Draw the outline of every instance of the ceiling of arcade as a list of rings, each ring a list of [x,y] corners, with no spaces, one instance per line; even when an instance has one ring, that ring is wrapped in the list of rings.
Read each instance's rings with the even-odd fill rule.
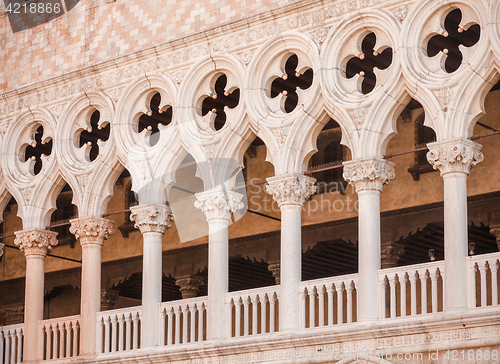
[[[264,142],[276,175],[304,172],[315,149],[317,136],[332,117],[342,129],[342,143],[349,148],[352,158],[382,157],[389,141],[396,131],[396,119],[412,97],[425,109],[425,125],[433,129],[438,140],[470,137],[474,124],[482,113],[484,97],[498,79],[497,66],[500,60],[499,2],[474,1],[446,3],[429,1],[383,3],[377,0],[335,1],[330,5],[296,3],[270,17],[248,18],[244,25],[237,22],[172,43],[136,54],[5,92],[0,102],[0,119],[2,146],[2,171],[7,189],[20,205],[20,215],[26,228],[47,226],[58,194],[66,182],[71,186],[80,216],[99,216],[104,213],[115,182],[124,167],[130,172],[134,189],[139,195],[157,182],[164,187],[173,183],[176,170],[189,152],[198,164],[215,160],[233,160],[236,167],[243,164],[243,155],[256,135]],[[200,177],[209,189],[213,172],[200,168]],[[224,167],[217,178],[224,180]]]

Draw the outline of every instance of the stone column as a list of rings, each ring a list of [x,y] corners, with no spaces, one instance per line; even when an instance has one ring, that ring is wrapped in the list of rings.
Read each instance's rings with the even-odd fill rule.
[[[88,217],[70,220],[70,231],[80,241],[82,248],[82,273],[81,296],[81,304],[80,355],[91,355],[96,354],[96,313],[100,311],[101,297],[101,251],[104,240],[114,232],[113,226],[113,222],[107,219],[96,217]]]
[[[280,262],[280,300],[279,321],[280,331],[293,331],[299,329],[300,305],[300,301],[298,284],[301,280],[301,260],[302,256],[301,237],[301,211],[305,202],[316,190],[315,179],[310,177],[298,174],[292,174],[273,177],[267,179],[268,183],[266,187],[266,191],[271,194],[281,210],[281,239]]]
[[[199,277],[190,275],[185,277],[180,277],[176,279],[175,284],[180,287],[180,291],[183,299],[193,298],[197,297],[200,290],[200,286],[204,285],[203,279]]]
[[[225,305],[225,295],[228,291],[228,268],[229,264],[228,241],[228,227],[231,222],[231,213],[243,208],[242,195],[232,191],[227,191],[220,186],[211,190],[196,194],[197,201],[194,206],[204,212],[209,226],[208,277],[207,337],[208,340],[221,340],[225,338],[225,326],[226,322]]]
[[[348,162],[344,162],[344,179],[355,186],[358,197],[358,204],[359,208],[358,215],[358,284],[356,288],[357,296],[358,321],[370,322],[378,320],[380,299],[378,292],[378,271],[381,267],[381,242],[380,219],[380,196],[384,184],[394,178],[394,164],[379,158],[368,158]]]
[[[23,362],[31,362],[41,360],[41,353],[44,348],[39,348],[39,321],[43,320],[44,296],[44,270],[45,258],[47,254],[53,246],[57,245],[56,232],[34,229],[15,232],[16,237],[14,243],[19,246],[20,250],[24,251],[26,258],[25,308],[24,313],[24,331]]]
[[[165,230],[169,227],[172,216],[170,207],[163,205],[140,205],[131,208],[131,220],[135,222],[135,227],[140,229],[143,236],[143,263],[142,296],[141,347],[150,347],[158,345],[158,304],[162,302],[162,240]]]
[[[427,158],[434,168],[439,170],[444,181],[444,248],[445,262],[444,287],[444,311],[463,310],[467,308],[466,260],[468,253],[468,230],[467,207],[467,194],[466,179],[471,167],[479,163],[484,159],[480,151],[481,145],[466,139],[458,139],[449,141],[432,143],[428,144],[429,150]]]

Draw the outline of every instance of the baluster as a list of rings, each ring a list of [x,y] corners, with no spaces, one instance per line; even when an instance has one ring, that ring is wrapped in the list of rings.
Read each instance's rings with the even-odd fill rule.
[[[327,294],[328,320],[328,326],[334,325],[333,324],[333,307],[334,309],[333,302],[333,289],[331,284],[330,283],[327,287]]]
[[[10,362],[11,364],[15,364],[16,344],[16,334],[15,330],[12,330],[11,333],[11,355]]]
[[[190,343],[194,343],[195,342],[196,326],[196,316],[197,308],[195,304],[194,304],[190,306]]]
[[[414,273],[409,273],[410,286],[411,290],[411,315],[413,316],[417,314],[417,300],[416,283],[417,281],[416,272],[412,272]]]
[[[251,296],[252,310],[252,335],[257,335],[258,333],[258,296],[256,293],[252,298]]]
[[[187,343],[188,337],[188,316],[189,310],[186,304],[183,309],[183,314],[182,333],[182,343],[185,344]]]
[[[65,337],[64,337],[66,329],[66,323],[61,323],[59,327],[59,356],[57,357],[62,358],[66,357],[64,355],[65,344],[64,343]]]
[[[69,321],[71,322],[68,322],[65,328],[66,338],[66,347],[65,358],[69,358],[71,355],[71,332],[72,330],[73,322]]]
[[[118,326],[117,328],[118,323],[118,319],[116,315],[113,315],[111,319],[111,352],[116,352],[117,350],[117,336]]]
[[[427,312],[427,283],[428,275],[427,271],[424,271],[421,275],[419,274],[421,281],[421,314],[426,314]]]
[[[343,321],[343,290],[342,283],[338,283],[337,285],[336,283],[337,299],[337,323],[342,325]]]
[[[9,329],[6,333],[5,331],[5,363],[8,364],[10,363],[10,346],[11,336],[10,331]],[[49,351],[46,352],[49,353]],[[49,356],[49,354],[46,355]],[[47,359],[49,359],[48,357]]]
[[[97,353],[99,354],[104,352],[103,349],[103,339],[104,323],[104,319],[103,317],[98,321],[98,325],[97,330],[98,331],[97,336]]]
[[[249,318],[249,302],[250,300],[248,296],[247,296],[243,298],[244,314],[243,324],[244,330],[244,336],[248,336],[249,334],[249,323],[250,325]]]
[[[269,332],[271,333],[275,332],[275,322],[276,304],[276,300],[277,298],[275,293],[273,292],[270,299],[270,325]]]
[[[319,304],[318,308],[319,312],[319,320],[318,325],[321,327],[325,325],[324,308],[324,287],[322,284],[317,293],[318,293],[318,300]]]
[[[4,336],[4,331],[0,331],[0,364],[3,364],[4,346],[4,340],[5,334]]]
[[[432,313],[437,313],[438,311],[438,284],[439,272],[436,268],[434,272],[431,276],[432,302]]]
[[[79,323],[77,320],[73,326],[73,336],[72,334],[73,341],[73,345],[72,356],[74,357],[78,355],[78,335]],[[102,327],[99,332],[101,333],[101,335],[98,335],[98,337],[102,337],[102,331]]]
[[[52,359],[56,359],[57,357],[58,350],[57,349],[58,337],[57,339],[58,333],[58,324],[57,324],[53,326],[52,327],[53,335],[52,354]]]
[[[309,295],[309,328],[314,328],[315,326],[315,299],[316,287],[314,287],[308,291]]]
[[[353,287],[351,281],[346,288],[347,294],[347,323],[352,323],[353,317],[353,303],[352,305],[353,299]]]
[[[300,303],[300,324],[299,322],[300,328],[302,328],[303,329],[307,327],[306,318],[306,305],[307,289],[305,288],[300,291],[299,295]]]
[[[180,342],[180,337],[181,329],[180,331],[181,319],[181,310],[180,306],[178,306],[176,311],[175,312],[175,344],[179,344]]]
[[[481,298],[481,302],[480,306],[482,307],[486,307],[487,305],[487,263],[486,261],[481,263],[478,262],[478,266],[480,274],[480,280]]]
[[[491,274],[492,294],[492,304],[493,306],[498,305],[498,268],[496,260],[491,263],[490,265]]]
[[[16,363],[18,364],[22,363],[21,357],[22,359],[22,351],[23,333],[23,329],[19,329],[17,332],[17,348]],[[0,349],[0,357],[2,353]]]
[[[160,311],[160,321],[161,319],[160,325],[160,329],[158,341],[159,341],[159,346],[163,346],[166,344],[165,341],[165,330],[167,326],[166,325],[166,309],[164,308],[163,307]]]
[[[118,351],[120,351],[120,352],[124,350],[124,333],[125,329],[124,325],[125,323],[125,319],[123,314],[120,314],[118,318]]]
[[[198,323],[199,327],[198,332],[198,341],[200,342],[204,340],[204,314],[206,307],[204,303],[202,303],[199,310],[198,319]]]
[[[401,316],[401,317],[405,317],[406,315],[406,291],[407,277],[406,273],[403,273],[402,277],[399,279],[400,283],[401,304],[401,310],[400,308]]]
[[[109,316],[106,316],[104,320],[105,335],[104,336],[104,353],[109,353],[110,351],[110,329],[111,321]]]
[[[380,318],[384,319],[387,318],[386,311],[386,289],[388,282],[386,284],[387,277],[385,276],[380,280],[379,281],[379,297],[380,301],[379,314]]]
[[[125,338],[126,336],[125,346],[125,350],[129,351],[130,349],[131,351],[131,342],[132,322],[132,318],[130,312],[128,315],[127,313],[125,317],[126,329],[126,333]]]
[[[133,315],[132,319],[133,321],[133,334],[132,338],[133,340],[132,345],[132,349],[134,350],[139,348],[139,314],[138,312],[134,312]]]
[[[172,345],[173,331],[173,314],[174,316],[173,308],[169,308],[167,311],[167,320],[168,318],[167,327],[167,345]]]
[[[240,298],[238,297],[235,302],[235,337],[240,337],[241,335],[241,309],[242,303]]]
[[[390,317],[392,318],[396,317],[397,313],[396,296],[396,292],[397,276],[398,275],[394,274],[391,279],[390,282]]]
[[[265,334],[267,332],[266,328],[267,318],[267,304],[268,300],[267,298],[267,294],[262,294],[262,297],[259,297],[259,298],[261,305],[261,334]]]

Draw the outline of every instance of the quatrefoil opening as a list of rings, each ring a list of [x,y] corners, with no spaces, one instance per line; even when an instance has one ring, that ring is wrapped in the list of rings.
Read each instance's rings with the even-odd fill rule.
[[[361,82],[360,91],[365,95],[373,91],[377,83],[377,78],[374,69],[377,68],[381,70],[387,69],[392,63],[393,53],[392,48],[386,46],[375,50],[376,41],[377,39],[375,33],[371,32],[365,36],[361,44],[361,50],[362,54],[356,57],[352,57],[346,64],[346,77],[349,79],[353,78],[355,75],[359,75]]]
[[[462,20],[462,14],[461,10],[457,8],[448,13],[444,21],[444,26],[445,32],[442,34],[435,35],[428,41],[427,48],[427,54],[429,57],[433,57],[441,53],[446,56],[444,63],[444,68],[447,73],[453,73],[461,66],[463,59],[463,55],[460,49],[462,46],[467,47],[471,47],[478,43],[481,30],[479,24],[468,24],[467,28],[459,26]]]
[[[99,110],[94,110],[90,115],[87,122],[87,129],[80,129],[77,139],[77,144],[78,148],[85,148],[85,157],[88,162],[94,161],[99,155],[100,148],[103,148],[103,143],[109,139],[110,133],[110,126],[109,122],[100,122],[101,116]]]
[[[227,122],[227,116],[225,110],[225,108],[233,109],[238,106],[240,97],[240,88],[226,89],[227,83],[227,76],[223,74],[218,77],[213,86],[211,95],[204,96],[201,109],[203,117],[204,116],[211,112],[211,117],[209,119],[210,127],[215,131],[221,130]]]
[[[281,94],[284,101],[281,108],[287,113],[293,112],[298,104],[298,89],[306,90],[312,85],[313,79],[313,71],[310,67],[304,70],[296,70],[299,62],[297,54],[293,54],[286,60],[284,68],[284,75],[273,80],[271,84],[270,98],[274,98]]]
[[[150,98],[147,113],[140,116],[138,121],[137,132],[140,133],[146,130],[146,141],[150,147],[151,147],[157,144],[160,138],[160,134],[162,127],[168,126],[172,120],[172,107],[168,105],[160,109],[161,101],[161,95],[157,92]]]
[[[44,162],[51,153],[52,152],[53,142],[51,137],[49,136],[44,137],[44,129],[42,125],[39,124],[34,126],[32,133],[31,143],[25,146],[24,155],[24,162],[29,161],[29,169],[30,173],[34,176],[39,174],[43,166]]]

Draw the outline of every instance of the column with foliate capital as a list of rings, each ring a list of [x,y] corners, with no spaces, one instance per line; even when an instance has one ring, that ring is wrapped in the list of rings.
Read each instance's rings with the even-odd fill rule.
[[[172,214],[170,207],[165,205],[140,205],[131,208],[131,220],[135,222],[135,227],[140,229],[143,236],[143,257],[142,302],[141,341],[141,347],[149,347],[158,345],[158,330],[156,330],[159,321],[158,314],[158,305],[162,300],[162,241],[163,235],[167,228],[171,226]]]
[[[267,179],[268,183],[266,187],[266,191],[271,194],[281,210],[281,239],[280,262],[280,298],[279,321],[280,331],[293,331],[299,329],[299,312],[300,302],[298,285],[301,280],[301,257],[302,253],[301,240],[301,211],[305,202],[316,190],[315,179],[310,177],[299,174],[290,174],[273,177]]]
[[[355,187],[358,197],[358,283],[356,288],[357,300],[357,321],[374,321],[378,319],[380,300],[378,290],[378,271],[381,267],[381,242],[380,219],[380,195],[384,185],[395,177],[394,164],[379,158],[366,158],[345,162],[343,175],[345,180]]]
[[[444,311],[463,310],[467,308],[467,283],[466,260],[468,253],[468,230],[467,207],[467,189],[466,180],[471,168],[481,162],[484,157],[480,151],[481,145],[466,139],[456,139],[443,142],[428,143],[427,160],[440,172],[444,182],[444,254],[445,258],[444,287]]]
[[[87,217],[70,220],[70,231],[79,240],[82,247],[82,273],[81,298],[80,355],[91,355],[96,354],[96,332],[97,328],[96,315],[100,310],[101,296],[101,252],[103,243],[106,238],[114,232],[113,221],[98,217]]]

